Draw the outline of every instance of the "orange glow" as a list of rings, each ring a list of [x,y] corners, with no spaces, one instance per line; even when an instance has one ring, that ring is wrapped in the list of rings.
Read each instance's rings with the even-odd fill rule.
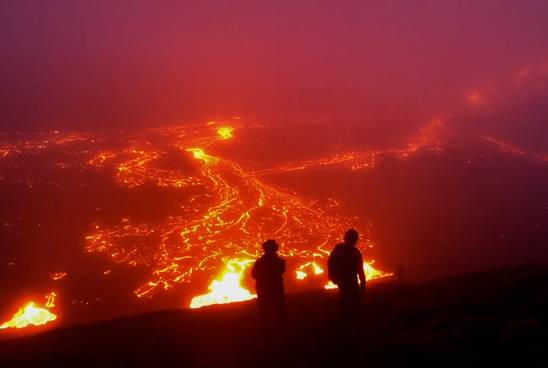
[[[55,281],[61,280],[62,279],[67,276],[67,272],[55,272],[50,274],[50,278]]]
[[[477,91],[470,91],[467,96],[467,100],[469,104],[474,105],[480,105],[483,101],[483,97],[481,93]]]
[[[252,172],[253,176],[260,176],[299,171],[317,167],[338,166],[346,167],[352,170],[362,170],[374,168],[379,157],[391,155],[400,159],[407,158],[424,148],[436,151],[438,152],[442,150],[439,136],[443,129],[447,117],[436,117],[420,127],[418,134],[411,139],[407,145],[401,148],[392,148],[380,150],[370,150],[343,152],[334,154],[328,157],[302,161],[293,162]]]
[[[506,142],[490,136],[482,136],[481,138],[490,143],[496,146],[500,151],[511,154],[519,156],[526,156],[528,159],[543,162],[548,162],[548,154],[542,153],[532,153],[528,152],[521,148],[508,142]]]
[[[393,276],[393,273],[381,271],[373,267],[374,262],[376,261],[372,260],[368,262],[364,262],[364,271],[366,276],[366,280],[372,280]]]
[[[220,138],[224,140],[225,140],[229,139],[233,137],[233,134],[234,128],[230,127],[221,127],[217,129],[217,132]]]
[[[0,329],[15,328],[20,329],[31,325],[38,326],[46,324],[57,319],[56,315],[52,313],[49,309],[55,307],[55,299],[57,295],[54,291],[46,295],[46,302],[43,308],[33,302],[28,303],[17,311],[10,320],[0,325]]]
[[[369,262],[364,262],[363,266],[367,282],[368,281],[370,281],[384,278],[388,277],[393,276],[393,273],[388,272],[384,272],[375,268],[372,265],[376,262],[374,261],[367,261]],[[323,287],[328,290],[332,289],[336,289],[338,285],[336,285],[330,281]]]
[[[149,183],[176,189],[192,186],[197,193],[187,202],[181,203],[179,213],[175,213],[165,221],[157,223],[137,222],[123,217],[117,224],[94,224],[86,238],[86,252],[105,253],[113,262],[129,265],[150,267],[149,278],[133,292],[138,297],[152,297],[157,293],[175,288],[177,284],[192,283],[197,273],[207,273],[223,264],[223,259],[255,259],[261,254],[257,245],[268,238],[275,238],[283,245],[279,253],[302,267],[292,270],[300,281],[321,273],[322,263],[329,254],[331,246],[337,243],[344,231],[350,227],[366,230],[357,220],[339,213],[336,199],[328,198],[321,201],[301,196],[297,193],[271,185],[261,180],[261,176],[325,166],[340,166],[354,170],[371,169],[380,157],[387,156],[404,159],[424,149],[441,150],[440,132],[443,132],[445,118],[435,118],[423,126],[418,134],[399,148],[338,152],[328,156],[304,161],[296,161],[274,166],[244,166],[231,159],[211,155],[207,153],[215,144],[224,140],[222,135],[208,124],[158,129],[131,140],[128,147],[117,150],[96,152],[89,164],[98,169],[110,169],[119,185],[133,187]],[[187,170],[159,167],[165,147],[156,143],[157,138],[166,139],[170,146],[189,153],[199,162],[197,175],[189,176]],[[363,239],[365,248],[375,247],[373,241],[367,237]],[[242,294],[244,298],[250,297],[248,292]],[[203,304],[195,300],[193,305]]]
[[[192,153],[195,159],[203,161],[204,164],[208,164],[215,163],[218,159],[214,157],[206,154],[203,149],[199,148],[188,148],[187,151]]]
[[[198,308],[215,304],[224,304],[234,302],[244,301],[252,299],[256,297],[256,295],[252,294],[246,289],[241,286],[241,282],[243,278],[243,273],[254,260],[249,260],[231,259],[226,263],[224,272],[216,279],[212,281],[209,287],[209,293],[197,296],[192,299],[190,306],[190,308]]]
[[[403,160],[425,150],[440,152],[446,145],[443,139],[446,118],[438,117],[426,123],[410,140],[393,142],[389,148],[363,148],[351,150],[335,147],[323,156],[285,162],[281,164],[241,161],[220,155],[215,145],[233,137],[234,128],[215,122],[149,130],[138,134],[124,134],[123,139],[102,142],[103,136],[57,133],[32,140],[14,142],[0,147],[0,156],[8,155],[6,161],[23,153],[35,153],[55,145],[66,145],[81,140],[86,141],[86,148],[68,165],[101,171],[111,176],[113,183],[131,189],[149,185],[176,190],[189,189],[190,196],[184,195],[167,217],[154,223],[121,216],[118,220],[92,224],[86,236],[85,252],[103,254],[114,264],[143,267],[148,273],[143,281],[134,291],[136,297],[152,297],[161,292],[195,282],[196,275],[211,275],[212,270],[227,268],[211,284],[208,294],[198,296],[192,300],[192,307],[250,299],[255,295],[241,286],[246,266],[261,254],[258,244],[272,237],[281,243],[280,255],[299,267],[289,270],[288,274],[303,283],[325,272],[322,267],[332,247],[348,227],[356,227],[363,236],[363,249],[374,247],[374,242],[367,237],[369,224],[341,212],[336,198],[311,198],[262,180],[264,176],[325,167],[339,167],[351,170],[369,170],[384,158]],[[533,154],[490,137],[483,137],[486,141],[497,145],[501,150],[548,162],[548,155]],[[363,265],[368,279],[373,280],[392,275],[373,267],[373,261],[368,261]],[[172,163],[178,157],[191,154],[194,160]],[[62,271],[49,275],[55,281],[67,276]],[[242,130],[247,128],[242,123],[233,125]],[[102,274],[110,276],[110,268]]]
[[[297,268],[298,269],[294,272],[296,273],[296,277],[298,280],[302,280],[306,278],[311,273],[315,275],[323,274],[324,270],[315,262],[311,261],[304,264]]]

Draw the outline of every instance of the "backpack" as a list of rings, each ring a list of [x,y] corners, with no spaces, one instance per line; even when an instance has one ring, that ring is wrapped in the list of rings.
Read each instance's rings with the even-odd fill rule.
[[[341,280],[344,271],[343,269],[346,262],[344,261],[345,255],[341,253],[344,252],[341,248],[341,244],[338,244],[333,250],[330,254],[328,260],[328,276],[329,280],[333,282],[334,284],[338,285]]]

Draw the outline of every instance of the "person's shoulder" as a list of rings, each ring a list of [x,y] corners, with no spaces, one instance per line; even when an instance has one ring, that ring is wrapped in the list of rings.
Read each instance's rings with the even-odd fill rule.
[[[342,243],[339,243],[335,245],[334,250],[335,251],[344,250],[344,245],[346,244]]]
[[[335,245],[330,254],[331,257],[337,257],[337,255],[343,252],[344,252],[344,244],[342,243],[340,243]]]
[[[352,251],[356,256],[360,256],[361,258],[362,254],[359,248],[357,247],[353,247]]]

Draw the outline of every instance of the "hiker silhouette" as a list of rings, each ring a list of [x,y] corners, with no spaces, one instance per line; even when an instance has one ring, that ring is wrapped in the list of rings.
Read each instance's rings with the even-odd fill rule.
[[[328,276],[331,281],[338,286],[341,311],[344,317],[355,314],[359,308],[360,304],[360,292],[365,293],[366,280],[363,265],[363,259],[360,251],[356,246],[359,236],[358,232],[354,229],[348,229],[344,236],[344,242],[336,245],[328,258]],[[358,284],[358,277],[360,282]]]
[[[257,299],[259,311],[262,320],[268,320],[274,313],[280,318],[285,318],[285,295],[284,290],[283,275],[286,269],[286,263],[284,259],[280,258],[277,254],[280,245],[274,240],[270,239],[261,244],[265,253],[256,261],[252,269],[252,278],[256,280],[256,285]]]

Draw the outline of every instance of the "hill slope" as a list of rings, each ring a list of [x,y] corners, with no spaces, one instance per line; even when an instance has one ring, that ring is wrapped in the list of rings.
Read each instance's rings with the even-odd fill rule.
[[[361,317],[353,328],[346,328],[338,321],[336,292],[316,291],[289,296],[289,320],[286,328],[277,327],[269,338],[265,337],[257,319],[254,303],[242,303],[195,310],[170,310],[51,331],[29,337],[7,340],[0,344],[0,367],[27,366],[145,366],[149,367],[168,366],[324,366],[354,360],[368,366],[451,366],[506,365],[530,363],[534,366],[548,366],[548,320],[548,266],[537,265],[475,274],[470,274],[426,284],[410,284],[378,283],[369,285]]]

